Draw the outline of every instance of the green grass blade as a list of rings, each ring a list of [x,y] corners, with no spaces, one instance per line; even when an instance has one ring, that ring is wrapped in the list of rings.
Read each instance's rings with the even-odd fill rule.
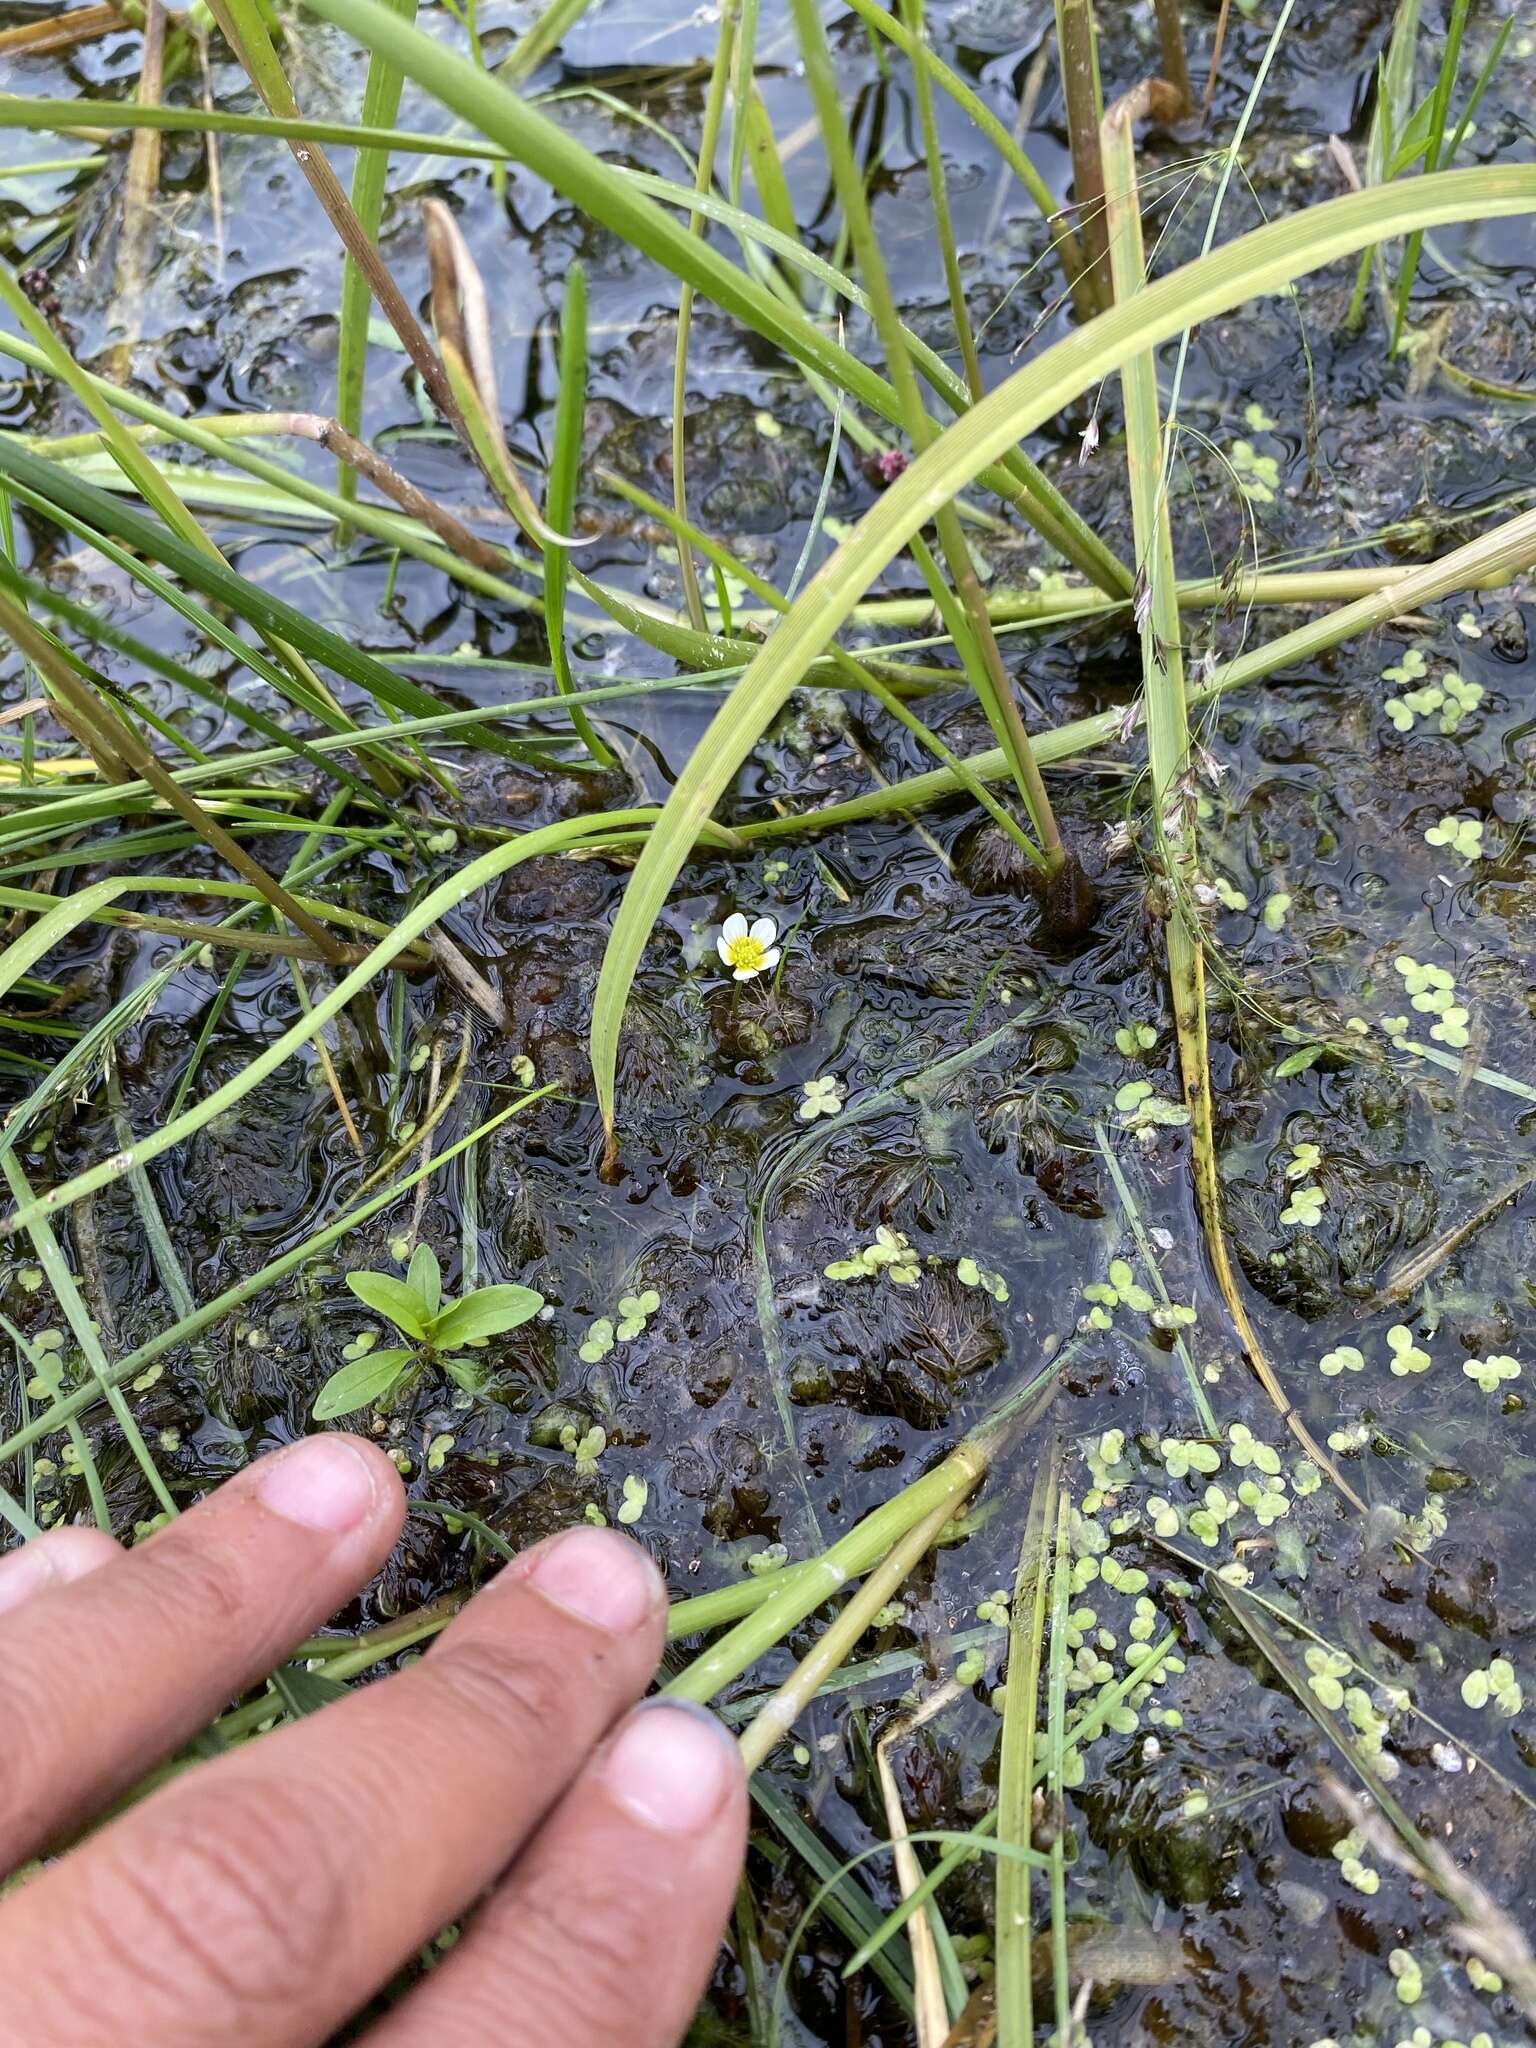
[[[1171,900],[1164,930],[1184,1100],[1190,1119],[1190,1155],[1197,1206],[1211,1267],[1250,1366],[1303,1450],[1358,1508],[1361,1502],[1314,1439],[1285,1393],[1250,1320],[1227,1244],[1210,1069],[1203,931],[1192,893],[1197,874],[1195,791],[1189,775],[1190,731],[1154,352],[1149,347],[1122,365],[1127,454],[1137,552],[1146,594],[1140,625],[1144,708],[1151,779],[1151,826]],[[1116,102],[1101,126],[1109,254],[1116,302],[1133,309],[1145,301],[1145,266],[1134,159],[1133,123],[1143,104],[1143,88]]]
[[[1438,168],[1445,143],[1451,96],[1458,68],[1469,0],[1452,0],[1443,51],[1430,101],[1424,172],[1431,174]],[[1423,242],[1423,230],[1413,230],[1406,239],[1398,273],[1389,353],[1395,355],[1402,350],[1409,306]]]
[[[509,55],[497,69],[500,79],[509,86],[517,85],[529,76],[545,58],[555,50],[587,10],[592,0],[552,0],[550,4],[518,41]]]
[[[1032,1839],[1037,1713],[1051,1553],[1056,1525],[1056,1459],[1054,1453],[1040,1466],[1018,1564],[1010,1613],[1008,1666],[999,1771],[997,1828],[999,1840],[1027,1847]],[[1034,2048],[1032,1867],[1017,1858],[1001,1857],[995,1871],[994,1952],[998,2048]]]
[[[571,263],[566,273],[560,323],[558,386],[546,496],[546,518],[556,535],[573,533],[584,434],[588,371],[588,325],[585,269],[579,260]],[[570,567],[570,549],[550,543],[543,551],[545,624],[556,683],[562,696],[572,696],[575,686],[565,634],[566,599]],[[600,739],[583,707],[571,706],[572,725],[594,761],[605,770],[619,765],[611,749]]]
[[[619,1030],[628,993],[646,938],[694,841],[747,755],[874,580],[942,503],[970,484],[981,468],[1095,384],[1162,340],[1398,231],[1468,219],[1507,217],[1536,211],[1536,168],[1515,165],[1440,173],[1395,187],[1347,195],[1255,230],[1146,287],[1131,305],[1112,308],[1020,369],[953,425],[886,490],[779,623],[694,750],[635,868],[610,937],[594,1002],[590,1049],[598,1098],[611,1132]]]
[[[0,1330],[11,1340],[20,1362],[40,1385],[51,1401],[58,1402],[64,1390],[58,1355],[35,1346],[8,1317],[0,1314]],[[83,1480],[97,1527],[110,1536],[113,1532],[111,1516],[92,1449],[77,1420],[71,1417],[64,1426]],[[41,1533],[35,1523],[28,1529],[17,1522],[12,1502],[5,1516],[24,1535],[34,1536]]]
[[[873,1934],[881,1917],[870,1895],[854,1874],[841,1871],[839,1859],[807,1825],[769,1776],[760,1773],[752,1779],[751,1792],[753,1800],[793,1852],[828,1889],[819,1909],[855,1947]],[[910,1953],[905,1937],[876,1952],[870,1959],[872,1969],[909,2015],[913,2008]]]
[[[0,954],[0,998],[49,951],[81,923],[90,919],[96,911],[132,884],[119,878],[99,882],[62,900],[30,926]]]
[[[705,105],[695,183],[696,192],[708,191],[714,183],[714,166],[724,114],[727,84],[731,71],[737,19],[737,0],[720,0],[716,49]],[[695,289],[685,280],[680,291],[674,354],[672,439],[673,505],[679,520],[687,519],[686,464],[686,408],[688,355]],[[704,632],[707,622],[692,549],[685,542],[678,553],[688,619],[695,631]],[[704,218],[697,209],[690,209],[687,232],[697,238],[704,233]]]
[[[368,282],[350,254],[345,255],[339,316],[336,414],[344,429],[355,436],[361,436],[364,386],[372,298]],[[378,242],[389,163],[387,150],[359,151],[353,175],[350,202],[368,240]],[[376,52],[370,59],[362,106],[362,123],[369,128],[390,128],[398,114],[404,74]],[[337,493],[349,502],[357,496],[357,474],[348,464],[337,461]],[[416,0],[385,0],[404,20],[415,20]]]
[[[91,378],[80,367],[24,293],[11,266],[0,257],[0,301],[47,360],[49,373],[65,385],[93,416],[115,461],[146,503],[182,541],[198,549],[210,550],[212,545],[101,396]]]
[[[1066,1714],[1067,1628],[1071,1586],[1071,1497],[1063,1490],[1058,1505],[1054,1547],[1047,1684],[1046,1785],[1059,1820],[1049,1851],[1049,1885],[1052,1971],[1057,2041],[1065,2043],[1072,2039],[1070,1982],[1065,1899],[1065,1817],[1067,1733]]]
[[[462,136],[384,129],[338,121],[287,119],[171,105],[151,105],[90,99],[23,98],[0,95],[0,130],[65,131],[78,127],[117,130],[153,129],[175,132],[265,136],[279,140],[497,163],[507,162],[507,152],[491,143]]]
[[[925,58],[928,74],[992,144],[1054,230],[1054,243],[1070,283],[1075,283],[1082,264],[1081,249],[1073,229],[1058,225],[1059,201],[1017,139],[973,88],[930,49]],[[849,0],[852,7],[871,29],[901,49],[915,65],[920,55],[910,31],[876,0]]]

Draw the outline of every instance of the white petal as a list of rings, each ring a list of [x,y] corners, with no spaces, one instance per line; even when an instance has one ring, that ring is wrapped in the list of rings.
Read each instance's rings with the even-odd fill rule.
[[[717,938],[717,950],[721,959],[726,965],[730,965],[732,957],[729,944],[723,931]]]
[[[750,936],[766,947],[772,946],[777,935],[776,921],[770,916],[761,916],[754,921],[750,928]]]
[[[781,948],[772,945],[765,953],[761,963],[761,968],[765,971],[773,969],[778,963],[781,957]]]
[[[734,912],[726,919],[722,928],[722,938],[727,942],[739,939],[748,935],[748,921],[742,913]]]
[[[762,971],[759,966],[735,968],[733,978],[739,982],[744,982],[755,978]]]

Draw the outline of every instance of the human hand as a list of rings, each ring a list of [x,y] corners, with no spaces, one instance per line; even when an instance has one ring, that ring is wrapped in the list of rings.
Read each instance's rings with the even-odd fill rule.
[[[633,1707],[654,1673],[664,1639],[665,1589],[643,1550],[617,1533],[579,1526],[524,1552],[470,1602],[423,1661],[275,1733],[182,1773],[20,1886],[0,1906],[0,1982],[6,1983],[6,2048],[296,2048],[323,2041],[441,1929],[481,1902],[446,1958],[363,2034],[367,2047],[674,2048],[707,1979],[739,1875],[746,1833],[746,1787],[734,1743],[713,1719],[674,1703]],[[359,1439],[330,1432],[266,1457],[127,1554],[97,1531],[61,1527],[0,1560],[0,1872],[14,1869],[90,1817],[268,1671],[380,1567],[403,1525],[404,1495],[392,1462]]]

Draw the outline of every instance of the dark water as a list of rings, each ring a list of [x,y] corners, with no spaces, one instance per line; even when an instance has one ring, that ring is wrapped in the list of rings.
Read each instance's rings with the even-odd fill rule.
[[[518,1083],[517,1062],[563,1090],[428,1183],[421,1229],[454,1282],[524,1278],[553,1306],[492,1352],[503,1399],[469,1407],[430,1381],[386,1427],[415,1495],[470,1509],[514,1544],[649,1489],[636,1529],[682,1594],[729,1582],[781,1543],[792,1558],[888,1498],[1070,1342],[1046,1419],[1012,1445],[979,1528],[926,1564],[869,1650],[912,1660],[857,1695],[820,1703],[773,1777],[840,1856],[886,1835],[869,1747],[912,1687],[952,1673],[979,1600],[1011,1583],[1034,1472],[1055,1446],[1077,1499],[1096,1486],[1084,1449],[1124,1432],[1123,1458],[1089,1519],[1124,1568],[1146,1570],[1146,1596],[1083,1577],[1120,1670],[1136,1597],[1151,1597],[1185,1660],[1142,1705],[1139,1723],[1089,1749],[1069,1818],[1070,1907],[1084,1921],[1155,1935],[1153,1982],[1104,1982],[1090,2009],[1095,2041],[1302,2043],[1523,2038],[1508,1995],[1478,1990],[1449,1935],[1455,1914],[1366,1846],[1349,1883],[1329,1776],[1363,1733],[1371,1768],[1423,1831],[1520,1918],[1530,1887],[1536,1723],[1463,1700],[1466,1676],[1501,1656],[1535,1684],[1536,1574],[1528,1541],[1531,1197],[1513,1200],[1402,1299],[1381,1298],[1405,1260],[1477,1214],[1528,1165],[1535,1104],[1532,612],[1514,591],[1460,599],[1236,694],[1208,720],[1206,864],[1248,902],[1217,913],[1213,1059],[1234,1245],[1270,1358],[1370,1512],[1307,1490],[1294,1445],[1239,1353],[1199,1248],[1183,1131],[1141,1141],[1114,1095],[1138,1076],[1179,1093],[1161,950],[1145,869],[1124,829],[1144,804],[1125,748],[1058,772],[1061,813],[1097,878],[1093,929],[1051,944],[968,807],[693,862],[667,906],[637,980],[621,1067],[623,1175],[601,1178],[584,1038],[599,957],[627,872],[594,859],[536,862],[451,922],[506,995],[514,1029],[504,1041],[477,1021],[465,1079],[437,1141],[474,1128]],[[1342,331],[1353,266],[1209,325],[1193,338],[1178,481],[1181,567],[1215,575],[1256,544],[1264,559],[1415,560],[1464,536],[1448,524],[1536,485],[1528,414],[1426,366],[1388,364],[1375,308],[1353,339]],[[128,354],[132,381],[188,412],[331,408],[340,262],[287,152],[243,138],[223,143],[217,232],[201,144],[168,136],[148,287]],[[396,162],[384,251],[418,303],[426,285],[417,201],[451,198],[498,308],[501,387],[515,447],[537,462],[550,426],[561,277],[577,252],[592,283],[591,458],[666,496],[676,288],[516,169],[499,206],[484,167]],[[409,1199],[176,1356],[134,1407],[178,1495],[304,1428],[315,1390],[368,1322],[340,1275],[394,1268]],[[327,1222],[360,1173],[321,1073],[297,1061],[150,1173],[195,1298],[204,1300]],[[458,703],[543,692],[495,662],[544,660],[520,615],[375,545],[337,555],[327,523],[209,516],[234,564]],[[829,421],[799,375],[701,302],[690,348],[689,496],[695,517],[781,586],[798,560],[826,461]],[[1333,134],[1362,156],[1388,8],[1304,7],[1284,39],[1224,224],[1230,231],[1341,190]],[[597,10],[538,81],[590,147],[677,176],[668,135],[695,142],[714,23]],[[1199,1433],[1185,1365],[1146,1315],[1122,1304],[1097,1328],[1083,1288],[1138,1256],[1099,1132],[1109,1135],[1173,1302],[1195,1307],[1187,1345],[1221,1431],[1248,1427],[1284,1466],[1288,1511],[1268,1522],[1250,1505],[1209,1546],[1186,1527],[1208,1480],[1168,1474],[1162,1441]],[[911,320],[949,344],[920,141],[904,68],[874,60],[856,20],[835,24],[850,124],[874,176],[879,231]],[[989,377],[1000,377],[1050,309],[1043,231],[978,136],[940,101],[961,243]],[[735,822],[812,807],[928,766],[879,711],[826,693],[797,698],[732,791]],[[1523,224],[1431,238],[1415,309],[1460,369],[1518,383],[1527,368],[1533,249]],[[123,162],[0,190],[14,257],[45,261],[77,352],[99,361],[118,336],[111,286]],[[963,1827],[994,1804],[1004,1636],[993,1629],[973,1684],[899,1754],[909,1821]],[[1130,701],[1140,658],[1124,621],[1005,640],[1041,724]],[[1009,121],[1049,30],[1049,10],[1010,4],[934,7],[935,43]],[[195,964],[116,1052],[128,1119],[142,1131],[164,1116],[223,973]],[[620,780],[458,755],[462,830],[531,825],[624,799]],[[873,1980],[839,1981],[846,1950],[821,1921],[789,1969],[798,2039],[905,2043],[908,2023]],[[455,448],[424,428],[402,357],[380,345],[369,360],[369,430],[410,476],[472,514],[481,490]],[[764,19],[759,72],[805,231],[829,252],[834,210],[786,24]],[[95,1299],[109,1302],[117,1344],[132,1347],[173,1319],[126,1190],[96,1201]],[[1086,402],[1038,438],[1037,455],[1101,532],[1129,552],[1117,390],[1100,395],[1101,448],[1075,467]],[[602,720],[638,795],[659,798],[718,700],[674,690]],[[675,605],[676,559],[640,517],[589,482],[587,571]],[[1305,1693],[1308,1649],[1343,1653],[1360,1688],[1354,1730],[1324,1686],[1319,1721],[1230,1606],[1154,1534],[1150,1495],[1185,1510],[1172,1545],[1270,1603],[1245,1609]],[[97,559],[23,528],[38,571],[185,660],[191,635]],[[424,1515],[353,1625],[406,1611],[481,1568],[469,1539]],[[71,943],[50,961],[81,1023],[143,981],[169,943],[122,932]],[[246,973],[213,1036],[200,1094],[298,1015],[281,962]],[[1187,139],[1155,138],[1159,262],[1192,254],[1215,182]],[[1471,160],[1526,156],[1536,50],[1520,26],[1478,115]],[[16,65],[8,89],[121,96],[132,89],[137,41]],[[713,930],[736,907],[792,932],[778,985],[737,987],[717,971]],[[308,113],[352,112],[356,54],[328,29],[305,27],[295,81]],[[117,1147],[95,1102],[43,1128],[26,1170],[43,1185]],[[428,1064],[391,1105],[387,1078],[344,1064],[345,1084],[372,1154],[427,1108]],[[763,1965],[774,1968],[808,1896],[804,1868],[753,1854]],[[431,977],[409,983],[403,1041],[453,1063],[460,999]],[[419,869],[366,853],[340,871],[343,899],[380,917],[423,886]],[[1209,135],[1230,134],[1268,30],[1236,8]],[[903,1233],[923,1273],[913,1287],[823,1271],[882,1227]],[[1453,732],[1436,707],[1400,732],[1382,707],[1452,671],[1482,691]],[[205,746],[225,738],[207,712],[103,650],[107,670]],[[1152,67],[1150,20],[1109,18],[1102,34],[1107,97]],[[1397,958],[1450,970],[1465,1045],[1412,1006]],[[1067,174],[1055,70],[1048,62],[1027,145],[1060,190]],[[0,389],[4,423],[67,433],[82,421],[24,376]],[[153,1511],[136,1469],[105,1424],[91,1434],[124,1526]],[[747,2040],[746,1977],[723,1959],[702,2041]],[[661,673],[660,656],[595,632],[582,648],[589,680]],[[590,1324],[653,1288],[661,1304],[631,1340],[583,1359]],[[951,1932],[991,1927],[989,1860],[943,1894]],[[1252,643],[1295,621],[1192,616],[1196,652]],[[924,712],[964,752],[987,743],[963,692]],[[875,488],[845,440],[831,501],[852,522]],[[56,1313],[12,1258],[5,1310],[35,1331]],[[1445,813],[1484,822],[1476,862],[1423,837]],[[999,577],[1054,567],[1031,541],[982,542]],[[599,1424],[608,1446],[579,1474],[559,1428]],[[803,1084],[835,1076],[842,1117],[808,1123]],[[493,61],[527,12],[491,6],[479,18]],[[1504,6],[1474,10],[1468,74],[1482,61]],[[1396,1948],[1423,1974],[1411,2010],[1388,1968]],[[1485,1390],[1462,1369],[1513,1357],[1521,1373]],[[74,152],[54,137],[17,138],[15,161]],[[1314,1225],[1280,1214],[1305,1186],[1324,1197]],[[1007,1299],[964,1283],[963,1260],[1002,1277]],[[60,1472],[42,1497],[83,1509],[79,1482]],[[213,68],[219,104],[246,108],[241,79]],[[1156,1040],[1133,1058],[1114,1035],[1143,1022]],[[1354,1346],[1364,1365],[1324,1375],[1319,1360]],[[864,1867],[882,1904],[895,1896],[884,1859]],[[1198,79],[1213,16],[1191,24]]]

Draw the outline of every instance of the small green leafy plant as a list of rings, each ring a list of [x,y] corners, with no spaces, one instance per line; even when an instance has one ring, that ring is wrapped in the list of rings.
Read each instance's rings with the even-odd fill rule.
[[[404,1279],[372,1270],[347,1274],[347,1286],[365,1305],[387,1319],[411,1342],[402,1346],[373,1349],[352,1358],[327,1379],[314,1400],[314,1419],[330,1420],[372,1405],[390,1405],[430,1366],[440,1367],[465,1392],[476,1392],[484,1379],[481,1362],[458,1351],[460,1346],[479,1343],[517,1328],[544,1307],[542,1295],[516,1283],[479,1288],[453,1302],[443,1302],[441,1269],[435,1253],[425,1244],[417,1246]]]
[[[1460,818],[1452,814],[1444,814],[1436,825],[1425,830],[1424,839],[1431,847],[1447,847],[1465,861],[1475,861],[1483,857],[1483,841],[1485,826],[1481,820]]]
[[[881,1224],[877,1229],[875,1241],[846,1259],[832,1262],[824,1268],[825,1277],[838,1280],[885,1276],[894,1284],[908,1286],[917,1284],[921,1275],[917,1252],[903,1233]]]

